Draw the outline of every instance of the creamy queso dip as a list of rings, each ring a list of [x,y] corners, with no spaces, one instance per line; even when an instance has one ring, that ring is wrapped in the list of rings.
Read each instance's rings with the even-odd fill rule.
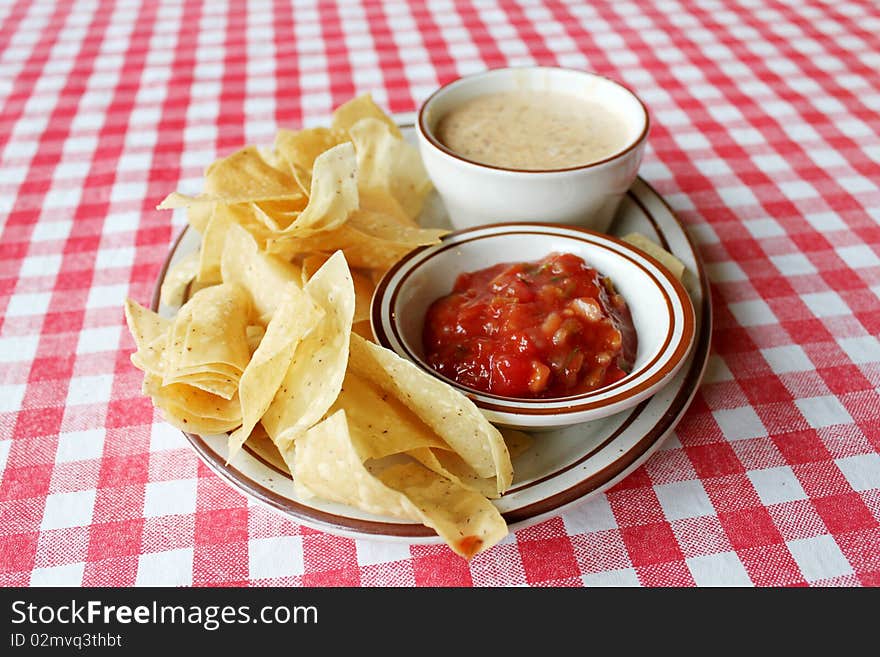
[[[630,140],[626,124],[601,104],[560,92],[513,91],[478,96],[456,107],[440,118],[435,131],[436,137],[446,147],[469,160],[504,168],[534,170],[567,168],[581,166],[604,159],[625,148]]]

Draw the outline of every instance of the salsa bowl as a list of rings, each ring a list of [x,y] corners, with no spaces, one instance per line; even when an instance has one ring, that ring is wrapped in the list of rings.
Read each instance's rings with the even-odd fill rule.
[[[446,236],[440,244],[411,252],[391,269],[379,283],[371,306],[371,322],[376,341],[467,394],[491,422],[504,426],[532,430],[548,429],[599,419],[629,409],[657,392],[680,368],[693,346],[696,322],[694,309],[684,285],[656,259],[621,239],[581,228],[542,223],[504,223],[457,231]],[[523,398],[507,397],[465,387],[428,366],[423,345],[423,330],[428,309],[435,300],[449,293],[458,275],[501,263],[537,261],[551,253],[568,253],[578,256],[613,282],[615,289],[627,302],[638,344],[631,369],[624,378],[591,391],[566,397]]]

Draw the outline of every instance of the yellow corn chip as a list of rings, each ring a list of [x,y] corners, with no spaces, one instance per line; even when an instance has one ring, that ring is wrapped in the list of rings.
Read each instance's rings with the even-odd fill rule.
[[[217,372],[228,375],[219,377],[221,385],[214,384],[207,390],[230,399],[237,387],[238,379],[250,359],[246,330],[251,317],[251,303],[246,291],[237,284],[227,283],[207,288],[197,293],[180,309],[170,329],[167,349],[166,366],[162,384],[185,383],[199,387],[204,378],[190,376],[206,372]],[[231,390],[232,394],[221,394],[220,389]],[[223,380],[234,385],[222,387]]]
[[[198,274],[197,279],[199,283],[213,284],[222,282],[221,267],[222,255],[229,227],[236,221],[230,210],[230,206],[220,204],[216,204],[203,234],[200,252]]]
[[[259,200],[281,199],[299,195],[300,191],[296,182],[291,174],[271,166],[256,147],[248,146],[210,165],[205,172],[205,195],[210,198],[230,203],[249,202]]]
[[[332,122],[332,130],[338,132],[346,132],[359,121],[366,118],[376,119],[384,123],[395,137],[402,138],[399,128],[395,123],[373,100],[371,94],[362,94],[338,107],[333,113]]]
[[[269,249],[274,251],[273,244],[296,238],[300,238],[335,229],[345,223],[353,211],[358,208],[358,197],[356,177],[357,164],[353,147],[350,143],[343,143],[319,155],[315,162],[308,204],[302,212],[282,231],[277,232],[269,244]]]
[[[311,429],[294,445],[281,451],[291,470],[298,493],[305,496],[316,495],[326,499],[352,505],[367,512],[420,521],[433,528],[460,555],[467,558],[496,543],[507,534],[506,524],[498,511],[486,498],[439,475],[414,462],[390,466],[376,476],[364,465],[369,457],[368,437],[361,435],[358,428],[349,426],[345,411],[339,411]]]
[[[167,422],[184,431],[200,434],[219,434],[233,429],[241,423],[240,403],[237,397],[227,400],[197,388],[181,383],[177,383],[165,386],[161,385],[161,378],[147,374],[144,380],[144,392],[153,398],[154,405],[161,410]]]
[[[258,317],[262,319],[262,323],[267,324],[280,300],[278,293],[287,283],[300,281],[302,276],[299,268],[283,259],[261,252],[256,241],[247,230],[233,223],[228,229],[221,261],[221,275],[224,282],[234,282],[243,286],[251,296]]]
[[[381,482],[404,495],[417,511],[418,519],[435,530],[454,552],[467,559],[495,545],[507,535],[508,529],[505,521],[495,506],[483,495],[448,479],[416,463],[393,465],[379,474]]]
[[[365,118],[350,127],[349,132],[357,154],[358,170],[358,186],[361,193],[369,191],[375,196],[384,193],[390,195],[401,207],[405,215],[411,219],[418,215],[426,197],[433,187],[416,149],[391,130],[387,123],[374,118]]]
[[[455,389],[389,350],[353,335],[351,339],[349,368],[356,373],[370,380],[384,391],[394,396],[412,410],[421,420],[435,431],[482,478],[496,477],[497,493],[503,493],[512,483],[513,470],[508,451],[500,432],[486,419],[473,402]]]
[[[325,313],[317,325],[297,346],[290,364],[275,396],[262,418],[264,428],[279,448],[294,440],[323,416],[334,402],[340,391],[348,362],[349,342],[355,303],[353,283],[342,252],[336,252],[306,284],[305,291]]]
[[[310,182],[315,160],[320,154],[347,140],[345,136],[328,128],[322,127],[317,127],[296,131],[282,129],[277,134],[275,140],[275,149],[279,156],[287,162],[293,174],[299,181],[304,192],[308,193],[310,189],[310,184],[298,179],[305,174]]]
[[[254,427],[266,412],[280,387],[301,340],[313,330],[326,312],[306,293],[291,281],[279,294],[281,300],[266,328],[265,334],[242,375],[239,384],[239,395],[242,411],[242,426],[229,436],[227,461],[231,460],[247,439]]]
[[[684,263],[671,253],[667,251],[644,235],[640,233],[630,233],[623,237],[622,239],[656,259],[663,266],[669,270],[674,276],[680,280],[684,274],[685,268]]]
[[[436,447],[449,449],[445,442],[440,438],[404,405],[361,376],[349,371],[346,375],[339,396],[329,411],[330,415],[337,410],[344,410],[350,427],[354,427],[362,434],[371,438],[363,444],[365,458],[377,459],[392,455],[405,453],[415,449]]]
[[[164,305],[172,307],[180,306],[184,303],[187,290],[199,272],[200,264],[200,257],[198,252],[193,252],[184,257],[168,270],[160,288],[160,302]]]

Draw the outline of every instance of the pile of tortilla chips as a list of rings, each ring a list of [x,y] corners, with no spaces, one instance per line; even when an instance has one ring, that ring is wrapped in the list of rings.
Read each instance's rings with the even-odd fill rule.
[[[247,147],[207,167],[203,192],[195,197],[173,192],[160,208],[186,207],[189,224],[201,234],[201,249],[168,272],[161,291],[163,304],[180,308],[170,320],[127,299],[126,317],[137,347],[131,362],[144,372],[143,389],[171,424],[194,434],[229,433],[227,459],[232,459],[247,441],[271,443],[292,475],[299,497],[316,496],[382,515],[417,521],[432,527],[457,553],[467,558],[495,544],[507,534],[506,523],[490,500],[509,488],[513,474],[510,454],[500,432],[458,391],[370,340],[368,309],[376,280],[396,261],[415,246],[437,242],[444,231],[419,228],[416,219],[431,187],[415,150],[403,140],[395,124],[365,95],[336,109],[331,127],[279,132],[272,151]]]

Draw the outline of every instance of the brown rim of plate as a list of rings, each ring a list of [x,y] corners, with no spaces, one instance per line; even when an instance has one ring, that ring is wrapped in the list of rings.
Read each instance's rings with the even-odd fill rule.
[[[415,123],[416,129],[435,147],[445,154],[458,160],[477,167],[506,172],[529,174],[566,173],[596,167],[610,162],[626,155],[646,139],[650,129],[650,115],[647,107],[640,97],[627,86],[620,82],[607,76],[589,71],[569,67],[553,66],[523,66],[519,67],[506,67],[479,72],[460,77],[447,83],[433,92],[420,106]],[[452,86],[469,79],[490,74],[494,71],[507,70],[509,69],[549,69],[587,75],[603,79],[621,88],[631,95],[641,106],[644,116],[644,125],[640,135],[626,147],[603,159],[571,167],[551,169],[527,169],[503,167],[479,162],[467,158],[443,145],[428,128],[425,119],[425,111],[436,96]]]
[[[570,487],[529,505],[502,513],[508,525],[550,513],[587,495],[611,485],[639,466],[656,448],[685,412],[697,389],[708,359],[712,326],[712,307],[708,277],[699,253],[683,225],[664,198],[647,181],[637,178],[659,201],[680,228],[694,256],[702,298],[700,330],[691,355],[693,359],[684,380],[669,408],[639,441],[608,466]],[[225,462],[224,458],[212,449],[201,435],[182,432],[198,455],[210,469],[236,488],[251,495],[255,499],[300,521],[304,525],[336,530],[343,534],[358,534],[405,538],[427,538],[437,536],[433,529],[419,523],[395,523],[342,516],[311,507],[287,498],[257,482]],[[176,239],[159,273],[151,301],[151,310],[158,311],[161,286],[176,250],[190,226],[185,226]],[[632,191],[628,190],[627,195],[636,202],[663,242],[666,237],[651,213]],[[643,402],[634,408],[621,426],[612,435],[612,439],[634,421],[647,403]],[[571,469],[577,464],[569,464],[551,475],[546,475],[543,479]],[[576,460],[580,463],[590,456],[585,456]],[[607,438],[599,448],[609,443]]]
[[[695,329],[695,313],[689,296],[682,283],[669,273],[658,261],[618,238],[575,226],[566,226],[537,222],[527,223],[499,223],[466,229],[444,236],[447,244],[421,247],[407,254],[382,277],[376,288],[371,306],[371,318],[374,335],[382,346],[390,348],[391,341],[384,325],[380,300],[385,297],[391,279],[413,259],[428,250],[432,250],[431,256],[420,261],[420,265],[450,249],[480,240],[510,235],[547,235],[576,240],[608,250],[624,258],[644,272],[661,290],[670,318],[668,330],[661,347],[650,361],[618,382],[582,394],[566,397],[529,399],[507,397],[473,390],[437,373],[411,351],[402,337],[396,322],[389,321],[391,333],[409,360],[431,375],[441,379],[467,396],[480,408],[491,411],[528,416],[536,416],[578,413],[612,405],[642,393],[658,384],[679,366],[692,347]],[[677,327],[669,294],[660,284],[658,277],[632,256],[632,252],[651,262],[671,286],[682,308],[682,331],[678,344],[659,370],[633,387],[628,387],[639,374],[648,370],[665,356]],[[397,298],[404,281],[415,272],[416,267],[405,272],[395,288],[391,290],[387,305],[389,315],[393,316]],[[595,241],[571,234],[570,231],[614,242],[627,253],[619,253]],[[456,238],[483,230],[511,226],[510,232],[484,235],[462,240]],[[624,389],[611,397],[595,400],[599,396],[620,388]],[[534,226],[549,230],[532,230]],[[515,406],[505,402],[523,404]]]

